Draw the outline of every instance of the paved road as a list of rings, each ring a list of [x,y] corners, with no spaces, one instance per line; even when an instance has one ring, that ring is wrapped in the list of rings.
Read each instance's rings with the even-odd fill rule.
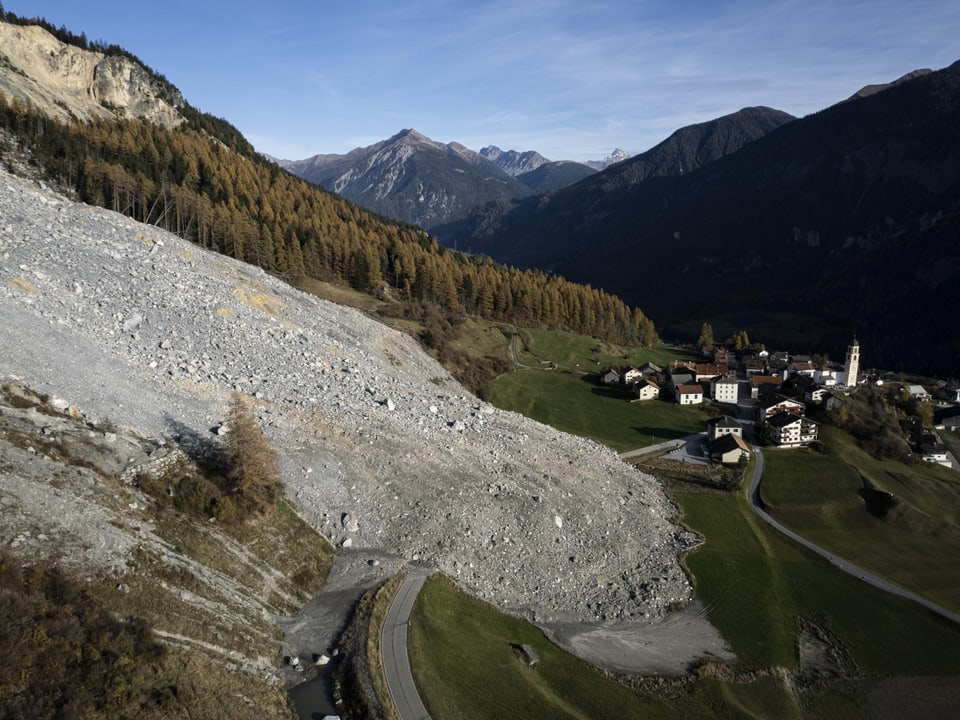
[[[624,452],[619,454],[620,459],[625,460],[659,452],[664,454],[665,459],[681,462],[689,462],[703,464],[710,464],[710,459],[707,450],[706,433],[695,433],[679,439],[674,439]]]
[[[749,489],[750,504],[760,517],[773,527],[788,537],[827,559],[837,568],[852,575],[873,586],[917,603],[953,622],[960,624],[960,616],[859,566],[831,553],[786,527],[774,519],[763,509],[759,489],[763,467],[763,456],[758,447],[754,446],[753,450],[756,461],[755,469]]]
[[[417,596],[427,577],[424,573],[410,570],[390,605],[384,622],[381,639],[381,656],[388,688],[397,708],[401,720],[429,720],[429,716],[418,693],[412,674],[407,647],[407,632],[409,615]]]
[[[684,444],[685,440],[677,440],[675,439],[655,444],[620,453],[619,456],[622,459],[628,459],[658,452],[667,452],[681,448]]]

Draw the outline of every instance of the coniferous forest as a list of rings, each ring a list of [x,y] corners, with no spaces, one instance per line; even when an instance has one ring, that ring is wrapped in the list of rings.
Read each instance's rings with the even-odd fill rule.
[[[373,295],[392,287],[417,317],[430,310],[447,315],[469,315],[521,325],[565,329],[621,344],[650,345],[658,340],[653,324],[639,309],[632,309],[616,296],[539,271],[509,268],[484,257],[470,256],[443,248],[422,229],[381,218],[323,189],[296,178],[256,153],[237,130],[224,121],[187,107],[183,125],[171,131],[141,120],[115,120],[66,124],[44,116],[19,99],[0,96],[0,124],[42,169],[44,176],[82,201],[107,208],[175,233],[204,247],[256,265],[293,282],[307,278],[342,284]]]

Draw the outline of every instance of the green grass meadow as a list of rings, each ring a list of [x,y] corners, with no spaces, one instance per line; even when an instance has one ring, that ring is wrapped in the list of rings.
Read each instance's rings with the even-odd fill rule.
[[[499,613],[490,606],[458,591],[449,580],[435,576],[429,580],[421,591],[410,619],[410,652],[419,690],[431,716],[437,718],[527,718],[541,720],[553,718],[623,718],[678,717],[665,701],[638,693],[620,684],[549,642],[538,628],[522,620]],[[531,644],[541,659],[536,665],[528,666],[515,647],[521,644]]]
[[[623,347],[599,341],[588,336],[563,331],[525,328],[521,330],[517,346],[519,362],[535,367],[547,363],[555,363],[560,369],[592,373],[604,371],[613,366],[618,367],[638,366],[648,361],[664,368],[672,361],[698,359],[683,349],[662,346],[654,348]]]
[[[687,556],[685,562],[695,578],[698,598],[706,605],[711,620],[731,644],[741,663],[753,667],[780,666],[794,669],[797,663],[796,647],[799,618],[806,618],[824,627],[839,638],[858,671],[868,675],[957,675],[960,671],[960,628],[913,603],[875,589],[836,569],[828,562],[769,528],[752,512],[742,495],[690,494],[677,496],[686,525],[705,536],[706,542]]]
[[[761,488],[762,496],[772,515],[789,527],[830,550],[960,614],[960,486],[960,477],[949,469],[923,463],[913,465],[877,461],[856,448],[847,436],[832,428],[826,428],[829,451],[821,453],[806,449],[765,453],[766,466]]]
[[[655,400],[633,403],[624,388],[599,386],[592,377],[561,371],[522,370],[501,377],[493,384],[491,402],[502,409],[515,411],[566,432],[594,439],[620,452],[704,431],[706,420],[718,413],[710,405],[680,406],[669,401]]]
[[[694,357],[684,351],[672,348],[624,348],[599,342],[592,338],[567,332],[529,329],[520,332],[518,358],[527,368],[499,377],[491,387],[491,402],[499,408],[515,411],[566,432],[593,439],[621,452],[703,431],[706,420],[718,413],[708,405],[682,407],[669,401],[630,402],[634,396],[621,386],[605,386],[599,383],[599,375],[611,367],[639,366],[648,360],[664,368],[672,361]]]

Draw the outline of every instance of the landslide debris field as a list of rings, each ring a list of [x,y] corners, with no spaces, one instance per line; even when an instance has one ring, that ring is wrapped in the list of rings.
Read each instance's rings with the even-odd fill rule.
[[[0,174],[0,336],[5,338],[0,360],[0,381],[16,381],[51,398],[52,405],[80,413],[92,423],[106,421],[133,430],[156,447],[171,441],[186,452],[198,452],[215,439],[233,391],[252,397],[260,424],[280,456],[289,499],[304,519],[337,546],[377,550],[438,569],[481,598],[540,622],[655,620],[692,593],[677,556],[697,539],[671,521],[675,512],[656,480],[620,462],[611,450],[477,401],[409,338],[353,310],[303,294],[258,269],[207,252],[157,228],[140,225],[114,213],[74,203],[7,174]],[[25,503],[21,469],[7,462],[0,470],[4,508],[3,541],[11,542],[24,524],[36,523],[64,557],[75,553],[70,540],[87,505],[81,499],[57,507]],[[106,532],[98,545],[98,567],[114,566],[130,546]]]

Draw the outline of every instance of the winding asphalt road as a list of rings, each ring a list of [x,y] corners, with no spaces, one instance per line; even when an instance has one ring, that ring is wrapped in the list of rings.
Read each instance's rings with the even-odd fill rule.
[[[836,567],[879,589],[915,602],[953,622],[960,623],[960,616],[855,564],[835,555],[789,529],[774,519],[764,510],[759,489],[763,468],[763,456],[758,447],[754,446],[753,451],[756,463],[749,490],[749,502],[757,514],[778,531],[828,560]]]
[[[394,597],[387,612],[381,635],[381,656],[388,689],[393,698],[401,720],[429,720],[430,717],[418,693],[412,674],[407,647],[407,634],[409,615],[417,596],[427,577],[423,572],[409,571],[404,581]]]

